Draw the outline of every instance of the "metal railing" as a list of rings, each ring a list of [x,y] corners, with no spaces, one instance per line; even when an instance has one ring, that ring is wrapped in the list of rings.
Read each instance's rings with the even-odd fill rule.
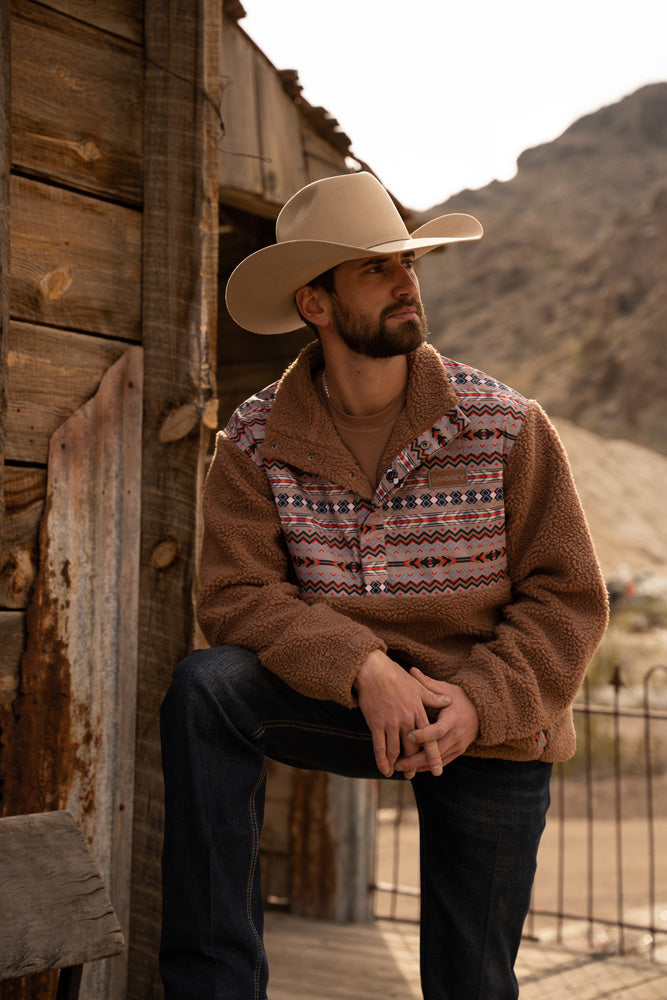
[[[609,697],[597,686],[593,699],[588,679],[574,708],[579,747],[573,760],[556,766],[552,783],[552,803],[540,852],[532,904],[525,928],[526,936],[579,944],[590,949],[643,954],[655,959],[667,958],[667,667],[655,666],[644,675],[640,691],[627,691],[619,667],[614,665],[608,687]],[[376,915],[391,919],[418,920],[418,820],[408,783],[393,782],[380,784],[374,890]]]

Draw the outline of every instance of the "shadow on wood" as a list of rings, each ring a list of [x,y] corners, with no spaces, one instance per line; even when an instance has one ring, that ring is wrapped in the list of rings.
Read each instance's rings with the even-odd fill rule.
[[[120,953],[125,945],[119,922],[84,838],[70,814],[64,811],[0,818],[0,980],[23,977],[51,970],[62,970],[58,990],[58,1000],[77,1000],[83,964]]]

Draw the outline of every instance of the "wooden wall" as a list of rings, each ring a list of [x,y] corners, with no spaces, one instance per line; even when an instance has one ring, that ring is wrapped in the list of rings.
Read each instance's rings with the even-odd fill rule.
[[[134,691],[121,694],[111,704],[95,705],[105,669],[114,688],[127,665],[130,685],[136,673],[136,620],[128,577],[129,610],[123,615],[130,634],[129,648],[100,664],[104,645],[97,628],[106,625],[120,588],[114,586],[113,568],[93,588],[82,579],[90,569],[89,528],[102,531],[106,553],[113,551],[112,535],[122,520],[103,503],[115,475],[106,446],[125,420],[132,440],[141,434],[141,360],[137,354],[131,405],[112,388],[112,398],[84,411],[111,366],[142,339],[143,63],[141,2],[129,0],[97,5],[79,0],[16,1],[2,5],[9,28],[2,68],[7,84],[2,104],[9,121],[9,175],[0,195],[2,218],[10,217],[8,237],[9,287],[0,288],[5,330],[3,488],[5,515],[0,556],[0,766],[3,814],[69,807],[91,843],[127,932],[129,928],[129,849],[132,811]],[[100,994],[124,988],[126,958],[95,972],[86,989]],[[67,459],[69,484],[49,461],[49,447],[56,433],[63,435],[60,456]],[[77,653],[73,614],[80,614],[86,634],[84,654]],[[86,435],[72,452],[69,426],[75,415]],[[31,982],[13,987],[24,996],[40,995],[43,984]],[[132,538],[139,534],[138,508],[124,519]],[[106,583],[112,588],[112,605],[94,606]],[[112,753],[113,778],[102,779],[104,753]],[[84,732],[77,724],[84,702],[92,717]],[[63,590],[59,600],[47,596],[55,581]],[[89,675],[94,687],[85,692],[80,667]],[[122,730],[124,743],[118,748],[114,735]],[[133,477],[141,467],[137,452]],[[83,490],[73,488],[73,474]]]
[[[319,178],[348,171],[345,159],[349,151],[349,139],[338,127],[338,123],[322,108],[314,109],[303,99],[294,71],[278,71],[232,18],[226,17],[222,42],[223,85],[221,115],[224,128],[219,147],[219,192],[221,204],[239,207],[256,215],[274,219],[283,203],[303,185]]]
[[[28,0],[17,0],[11,7],[10,63],[11,87],[11,176],[9,180],[11,297],[3,296],[10,317],[7,339],[5,474],[6,525],[0,564],[0,605],[12,613],[0,613],[0,649],[5,649],[4,630],[16,637],[19,616],[25,611],[36,569],[37,534],[45,493],[48,441],[55,428],[93,393],[109,364],[140,339],[141,145],[142,54],[135,40],[138,19],[132,10],[104,13],[103,20],[114,35],[76,20],[81,8],[94,5],[62,2],[49,9]],[[9,641],[15,655],[0,657],[4,708],[16,685],[16,643]]]

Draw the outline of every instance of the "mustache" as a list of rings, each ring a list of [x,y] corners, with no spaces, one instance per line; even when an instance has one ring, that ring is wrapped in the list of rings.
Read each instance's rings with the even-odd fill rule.
[[[404,310],[409,307],[414,308],[420,318],[424,319],[424,311],[423,306],[420,300],[414,297],[408,297],[396,305],[392,304],[384,308],[379,316],[381,320]]]

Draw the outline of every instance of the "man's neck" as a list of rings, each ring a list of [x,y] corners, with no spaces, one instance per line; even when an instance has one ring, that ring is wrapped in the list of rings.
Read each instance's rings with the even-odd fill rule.
[[[377,413],[386,408],[406,387],[408,372],[407,358],[402,355],[390,358],[375,359],[353,353],[346,349],[340,350],[332,349],[327,345],[324,349],[325,365],[324,388],[335,405],[350,415],[367,416]]]

